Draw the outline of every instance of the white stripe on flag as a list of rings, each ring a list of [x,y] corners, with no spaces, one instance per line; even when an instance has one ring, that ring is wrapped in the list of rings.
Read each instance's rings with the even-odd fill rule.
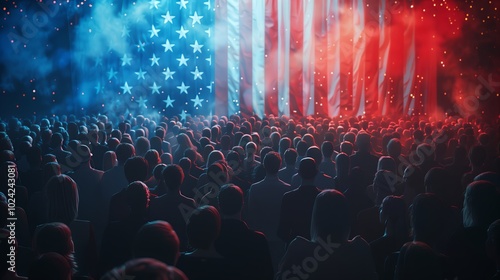
[[[240,113],[240,108],[239,104],[240,100],[239,92],[240,84],[240,69],[239,65],[240,61],[240,48],[239,13],[239,0],[233,1],[229,0],[227,3],[227,20],[228,36],[227,40],[228,44],[228,115]]]
[[[290,106],[289,102],[290,86],[290,33],[291,28],[290,23],[290,0],[278,0],[278,73],[278,104],[279,114],[290,116]]]
[[[315,47],[315,42],[314,38],[315,34],[314,29],[314,0],[303,0],[304,18],[303,27],[304,25],[303,48],[303,106],[305,116],[312,115],[314,114],[314,77]]]
[[[252,104],[254,113],[259,116],[263,116],[264,114],[265,90],[266,92],[265,85],[265,17],[266,13],[265,8],[265,0],[253,0],[252,3],[252,76]]]

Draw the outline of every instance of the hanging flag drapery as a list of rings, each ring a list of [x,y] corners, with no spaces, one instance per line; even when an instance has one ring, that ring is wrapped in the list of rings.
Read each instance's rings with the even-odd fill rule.
[[[177,115],[184,119],[189,115],[278,115],[301,116],[402,115],[421,114],[435,109],[436,89],[436,54],[429,54],[430,46],[418,46],[415,37],[418,26],[412,1],[368,0],[221,0],[196,1],[179,0],[175,1],[123,1],[120,6],[104,2],[100,6],[113,5],[112,15],[116,16],[99,25],[96,13],[104,13],[104,7],[95,7],[91,17],[83,18],[93,30],[80,30],[75,39],[83,42],[74,50],[83,52],[77,91],[91,91],[97,94],[96,100],[110,111],[134,110],[139,113],[148,110],[167,116]],[[88,43],[103,36],[108,42],[108,47],[89,51]],[[83,33],[89,40],[82,40]]]

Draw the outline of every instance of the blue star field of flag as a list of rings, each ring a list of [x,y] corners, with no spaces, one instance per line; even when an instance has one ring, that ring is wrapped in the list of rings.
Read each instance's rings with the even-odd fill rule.
[[[82,72],[88,79],[95,76],[93,91],[102,102],[102,107],[108,110],[141,113],[147,112],[170,116],[176,115],[184,118],[189,115],[207,115],[213,112],[214,80],[214,69],[213,30],[215,13],[212,0],[204,1],[185,0],[157,1],[149,1],[129,3],[117,12],[122,20],[109,23],[118,23],[122,25],[110,28],[119,32],[114,35],[121,42],[126,42],[125,46],[116,46],[96,56],[93,62],[86,65]],[[140,17],[134,16],[134,6],[142,8]],[[103,32],[106,30],[98,30],[93,32]],[[105,95],[113,97],[106,99]]]

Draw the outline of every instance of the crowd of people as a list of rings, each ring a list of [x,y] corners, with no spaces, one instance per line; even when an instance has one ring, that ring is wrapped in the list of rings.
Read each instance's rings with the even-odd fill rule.
[[[361,117],[343,118],[268,116],[263,117],[221,116],[153,119],[142,116],[122,116],[111,121],[106,115],[76,117],[72,115],[30,119],[11,118],[0,122],[1,177],[0,186],[0,279],[189,279],[194,280],[253,279],[500,279],[500,121],[452,117],[441,119],[409,117],[392,119],[388,117]],[[13,263],[10,251],[16,251]]]

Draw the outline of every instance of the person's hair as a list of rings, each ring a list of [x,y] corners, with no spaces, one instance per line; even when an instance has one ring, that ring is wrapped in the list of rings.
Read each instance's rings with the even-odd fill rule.
[[[105,171],[106,171],[112,168],[116,165],[117,161],[117,157],[115,152],[113,151],[106,151],[103,156],[102,163],[102,170]]]
[[[178,188],[182,185],[184,178],[184,173],[182,169],[179,165],[175,164],[171,164],[169,165],[168,165],[164,168],[162,173],[165,184],[169,189],[173,190],[180,189]]]
[[[320,239],[326,240],[328,236],[331,238],[331,242],[342,243],[348,239],[350,230],[349,209],[348,201],[343,194],[336,190],[325,190],[316,196],[313,208],[311,224],[311,238],[314,242]]]
[[[500,202],[499,195],[494,184],[487,181],[475,181],[470,184],[466,188],[463,206],[463,223],[464,227],[477,227],[486,228],[494,221],[500,217]]]
[[[481,167],[484,163],[487,157],[487,151],[485,147],[480,145],[479,145],[472,147],[469,154],[469,159],[472,166],[477,167]]]
[[[321,145],[321,151],[324,158],[331,158],[333,154],[334,150],[334,147],[332,142],[328,141],[324,141]]]
[[[215,207],[206,205],[198,208],[194,210],[189,219],[186,226],[186,230],[190,245],[196,249],[203,249],[208,250],[218,236],[220,232],[221,223],[221,219],[219,213]]]
[[[124,276],[128,276],[130,279],[137,280],[189,280],[182,271],[172,266],[166,265],[165,263],[152,258],[137,258],[128,261],[122,265],[111,270],[102,276],[101,280],[125,280]]]
[[[185,172],[189,173],[190,169],[191,171],[192,163],[190,159],[186,157],[182,157],[179,161],[179,165]]]
[[[390,224],[396,232],[394,233],[402,237],[407,237],[408,235],[407,209],[407,207],[403,198],[399,196],[394,196],[390,195],[385,197],[382,202],[380,206],[380,219],[382,223],[386,225]]]
[[[279,153],[273,151],[268,153],[267,153],[264,159],[263,160],[264,167],[266,171],[267,174],[273,175],[277,174],[280,168],[281,164],[281,157]]]
[[[487,248],[490,248],[490,250],[493,250],[496,255],[497,258],[500,258],[500,218],[492,223],[491,224],[488,228],[487,232],[488,236],[487,241]]]
[[[141,156],[144,156],[146,152],[150,149],[150,142],[147,138],[143,136],[139,136],[136,140],[135,145],[136,149],[136,153]]]
[[[396,163],[394,159],[392,157],[388,156],[381,156],[378,161],[377,171],[385,170],[393,172],[396,172]]]
[[[351,155],[353,153],[354,149],[354,147],[352,143],[348,141],[343,141],[340,145],[340,151],[348,155]]]
[[[222,152],[218,150],[214,150],[209,153],[206,164],[209,166],[214,163],[220,160],[224,160],[224,156]]]
[[[285,151],[289,148],[291,147],[292,143],[291,139],[287,137],[284,137],[280,139],[279,144],[279,151],[280,155],[284,155]]]
[[[415,242],[416,241],[420,241],[432,244],[441,235],[441,231],[443,227],[444,218],[443,215],[444,208],[442,202],[435,194],[429,193],[423,193],[416,196],[413,201],[411,212],[411,223]]]
[[[136,211],[141,211],[149,207],[150,193],[148,187],[144,183],[140,181],[135,181],[130,183],[127,188],[125,192],[126,199],[127,203],[132,211],[138,210]]]
[[[312,146],[308,148],[306,153],[306,157],[310,157],[314,159],[316,164],[319,166],[319,165],[322,161],[323,157],[322,156],[321,150],[316,146]]]
[[[440,198],[445,199],[449,198],[451,196],[451,192],[449,183],[450,179],[450,175],[447,170],[441,167],[435,167],[430,169],[427,173],[424,178],[424,185],[426,189],[426,192],[436,193]]]
[[[294,166],[298,156],[297,151],[293,148],[289,148],[285,151],[284,155],[284,159],[287,166]]]
[[[59,254],[55,252],[47,252],[36,259],[32,264],[29,271],[28,275],[30,280],[45,280],[49,279],[54,280],[70,280],[73,274],[70,262],[65,258]]]
[[[430,246],[422,242],[413,241],[405,243],[400,250],[394,274],[394,280],[404,280],[408,279],[423,280],[439,280],[443,279],[443,271],[441,265],[440,255],[433,250]]]
[[[298,156],[305,156],[306,153],[309,146],[308,145],[304,140],[300,140],[297,144],[296,146],[296,150],[298,154]]]
[[[124,167],[125,176],[128,182],[130,183],[136,181],[144,181],[147,179],[148,169],[149,168],[148,163],[143,157],[139,156],[135,156],[126,160]]]
[[[342,175],[347,175],[349,174],[350,166],[350,158],[347,154],[343,153],[339,153],[335,158],[337,171],[337,176]]]
[[[70,177],[66,175],[58,175],[50,178],[45,187],[45,193],[47,200],[47,215],[50,222],[61,222],[68,225],[77,218],[78,212],[79,196],[76,182]]]
[[[242,210],[243,206],[243,192],[239,186],[232,184],[226,184],[221,187],[218,196],[218,201],[220,213],[224,215],[230,216],[238,213]]]
[[[399,156],[401,153],[401,142],[400,140],[396,138],[392,138],[387,144],[387,152],[389,155],[390,156]]]
[[[153,168],[161,162],[160,156],[157,150],[151,149],[149,150],[148,150],[144,156],[145,160],[148,162],[148,166],[150,170],[155,169]]]
[[[231,137],[230,136],[226,134],[227,135],[223,135],[220,139],[220,144],[222,149],[230,149],[231,139]]]
[[[318,168],[314,159],[310,157],[306,157],[300,160],[298,173],[302,178],[303,179],[308,180],[314,179],[318,172]]]
[[[134,156],[135,154],[135,150],[134,146],[128,143],[120,143],[116,148],[115,152],[116,152],[117,159],[120,164],[124,164],[126,160]]]
[[[64,257],[71,265],[74,270],[78,269],[74,257],[74,246],[72,238],[72,234],[70,228],[65,224],[57,222],[43,224],[38,226],[33,239],[33,250],[37,255],[41,255],[46,253],[53,252],[57,253]]]
[[[60,148],[63,143],[63,139],[64,141],[62,134],[58,132],[57,132],[53,134],[50,141],[50,146],[53,148]]]
[[[136,235],[133,248],[134,256],[136,258],[154,258],[168,265],[175,265],[179,255],[180,242],[176,233],[172,227],[168,222],[159,220],[145,223],[139,230]]]

